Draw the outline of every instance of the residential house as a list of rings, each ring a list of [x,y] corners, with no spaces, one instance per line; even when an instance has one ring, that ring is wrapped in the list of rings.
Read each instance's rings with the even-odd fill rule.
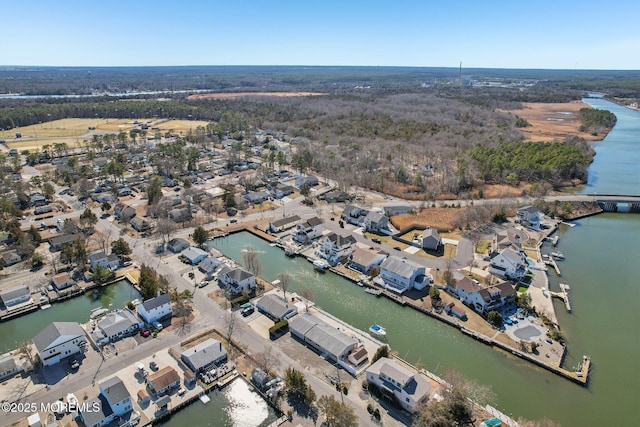
[[[150,390],[157,396],[161,396],[170,393],[172,389],[179,387],[180,383],[180,377],[173,367],[167,366],[148,376],[146,379],[147,384]]]
[[[31,300],[31,294],[29,289],[27,285],[23,285],[15,287],[0,292],[0,298],[6,308],[8,308]]]
[[[285,197],[294,193],[295,189],[291,186],[278,183],[271,191],[272,196],[277,199],[281,199]]]
[[[290,303],[279,296],[274,294],[269,294],[262,297],[258,302],[256,306],[260,312],[266,314],[277,321],[288,319],[294,316],[298,313],[298,309],[294,304]]]
[[[225,266],[220,271],[218,275],[219,283],[228,288],[231,293],[238,294],[250,291],[256,288],[256,277],[251,273],[241,268],[237,268],[231,269]]]
[[[412,207],[407,205],[406,206],[402,205],[400,206],[387,206],[383,208],[384,212],[386,216],[391,217],[395,215],[406,214],[410,213],[412,211]]]
[[[426,270],[425,266],[416,263],[405,258],[400,258],[396,256],[390,256],[381,263],[380,269],[380,273],[376,280],[387,289],[400,294],[412,288],[418,289],[422,289],[430,283],[430,277],[426,276]]]
[[[366,216],[367,211],[364,209],[354,205],[347,205],[341,214],[341,219],[351,224],[357,225],[361,222],[360,217]]]
[[[316,186],[320,183],[317,177],[313,175],[306,175],[308,176],[300,177],[296,178],[295,183],[295,187],[299,189],[300,189],[306,184],[310,187]]]
[[[89,261],[91,266],[91,270],[95,272],[95,268],[99,265],[106,269],[114,271],[118,269],[120,264],[120,261],[117,255],[113,254],[108,255],[103,251],[97,251],[89,255]]]
[[[10,266],[18,263],[22,260],[21,256],[17,253],[17,250],[10,250],[3,253],[2,256],[3,265],[6,267],[6,266]]]
[[[97,397],[84,401],[82,406],[79,409],[80,418],[86,427],[102,427],[112,422],[116,418],[105,396],[100,393]]]
[[[151,230],[153,227],[153,222],[144,218],[139,216],[134,216],[136,217],[131,218],[130,223],[131,227],[135,230],[141,233],[144,232]]]
[[[78,238],[85,239],[79,234],[67,234],[59,236],[53,237],[49,239],[50,249],[52,252],[59,251],[65,246],[74,244],[75,240]]]
[[[72,287],[76,283],[68,272],[64,272],[56,275],[51,278],[51,283],[56,290],[59,291]]]
[[[189,247],[190,247],[190,243],[186,240],[182,238],[175,238],[173,239],[172,239],[168,242],[167,247],[171,252],[176,253],[180,252],[184,250]]]
[[[269,381],[269,375],[260,368],[254,368],[251,375],[251,382],[262,391],[265,391],[266,385]]]
[[[288,229],[296,226],[302,222],[302,219],[298,215],[294,215],[289,217],[283,218],[275,221],[269,222],[266,228],[266,231],[272,233],[278,233]]]
[[[513,227],[509,227],[495,234],[492,240],[491,249],[492,252],[499,252],[509,247],[517,251],[521,250],[523,243],[528,239],[528,235],[524,232]]]
[[[33,340],[35,346],[40,359],[44,366],[51,366],[66,358],[82,352],[87,341],[84,331],[77,322],[53,322],[43,329]]]
[[[388,229],[389,221],[388,217],[383,214],[376,212],[370,211],[360,220],[359,225],[363,226],[368,231],[374,232],[378,232]]]
[[[184,222],[191,220],[192,216],[191,211],[187,208],[177,208],[169,211],[169,218],[173,221],[177,223]]]
[[[42,206],[43,206],[49,203],[45,196],[39,193],[34,193],[30,195],[29,205],[37,207]]]
[[[378,388],[383,396],[396,402],[404,409],[412,413],[416,412],[421,408],[421,404],[427,400],[431,390],[431,385],[427,378],[418,372],[413,371],[402,365],[394,359],[383,357],[378,360],[366,370],[366,378],[369,384]]]
[[[114,203],[117,202],[117,199],[113,194],[105,192],[101,192],[99,193],[95,193],[91,195],[91,199],[95,202],[101,204],[106,202],[110,203]]]
[[[350,235],[344,236],[332,232],[323,237],[320,242],[320,246],[317,251],[317,255],[325,259],[332,265],[337,265],[337,263],[347,259],[353,251],[356,241],[354,237]]]
[[[457,284],[457,293],[461,301],[482,315],[515,301],[515,292],[512,286],[509,282],[503,282],[497,285],[484,288],[470,281],[459,281]]]
[[[143,326],[141,320],[129,309],[126,308],[109,313],[97,321],[96,329],[92,332],[95,342],[105,344],[111,342],[115,342],[120,340],[135,333]]]
[[[181,353],[181,359],[194,373],[205,372],[211,368],[227,361],[227,352],[220,341],[210,338],[186,350]]]
[[[131,196],[133,194],[133,190],[132,189],[128,187],[125,187],[118,190],[118,196],[121,197]]]
[[[115,376],[99,384],[100,393],[104,396],[113,412],[117,416],[122,416],[132,410],[132,403],[130,394],[122,381],[118,376]]]
[[[246,200],[250,203],[254,204],[258,204],[263,202],[269,199],[269,194],[265,191],[251,191],[253,192],[249,192],[244,196]]]
[[[528,270],[528,265],[525,253],[523,252],[516,251],[509,247],[494,255],[490,260],[488,272],[503,279],[512,279],[520,281],[524,278]]]
[[[136,306],[137,312],[141,319],[148,324],[152,324],[157,321],[172,316],[172,306],[169,294],[162,294],[158,296],[147,300]]]
[[[295,241],[301,244],[305,244],[321,236],[323,229],[322,224],[322,220],[317,217],[312,217],[304,222],[296,225],[296,229],[293,238]]]
[[[34,209],[34,215],[42,215],[44,214],[53,212],[53,207],[50,205],[45,205],[43,206],[39,206]]]
[[[355,338],[328,324],[308,313],[304,313],[294,317],[289,322],[289,328],[292,336],[302,341],[306,344],[314,349],[325,357],[336,362],[346,370],[353,375],[357,375],[356,366],[351,363],[354,362],[363,361],[363,356],[361,346]]]
[[[4,381],[5,379],[10,378],[16,375],[23,370],[23,367],[16,364],[15,360],[11,354],[12,353],[7,353],[0,356],[0,381]]]
[[[531,205],[520,208],[516,211],[516,215],[518,222],[532,229],[539,230],[543,215],[536,206]]]
[[[466,275],[462,275],[456,272],[453,276],[458,276],[451,284],[447,284],[446,291],[453,295],[462,300],[462,296],[474,292],[479,291],[482,287],[478,284],[470,279]]]
[[[132,218],[136,216],[136,210],[132,207],[126,204],[122,203],[117,203],[114,208],[114,217],[119,220],[128,221],[132,219]]]
[[[191,246],[183,251],[182,251],[181,255],[188,263],[192,265],[196,265],[208,256],[208,253],[201,249],[196,247]]]
[[[349,268],[356,270],[364,274],[370,275],[385,259],[387,255],[381,251],[356,247],[350,257],[350,260],[348,264]]]
[[[466,312],[467,311],[462,308],[457,306],[454,302],[451,302],[445,306],[445,312],[462,320],[466,320],[467,318]]]
[[[421,243],[421,247],[426,250],[437,251],[439,247],[442,243],[442,239],[439,233],[435,228],[428,227],[422,232]]]
[[[218,269],[224,263],[220,260],[212,256],[207,256],[198,263],[198,269],[205,274],[206,279],[209,280],[213,278],[215,273]]]

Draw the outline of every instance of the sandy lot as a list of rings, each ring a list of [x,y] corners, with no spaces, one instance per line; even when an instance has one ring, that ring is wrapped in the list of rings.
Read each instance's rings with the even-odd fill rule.
[[[318,96],[325,95],[324,93],[310,92],[239,92],[235,93],[220,93],[198,94],[191,95],[186,98],[191,100],[196,99],[222,99],[242,97],[253,96],[276,97],[289,97],[312,96]]]
[[[580,108],[591,108],[589,105],[580,101],[576,101],[565,103],[524,103],[524,108],[516,110],[500,110],[503,112],[510,113],[526,119],[532,126],[520,129],[525,136],[527,140],[536,141],[561,141],[566,137],[572,135],[576,135],[588,140],[601,140],[605,135],[593,136],[591,134],[579,131],[580,123],[578,116]]]

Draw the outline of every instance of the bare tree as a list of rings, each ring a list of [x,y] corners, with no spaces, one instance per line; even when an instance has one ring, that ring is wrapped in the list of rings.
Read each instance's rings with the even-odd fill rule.
[[[156,232],[162,237],[163,243],[170,240],[170,235],[175,231],[176,227],[174,222],[166,218],[160,218],[157,223]],[[166,236],[166,241],[165,239]]]
[[[291,283],[292,279],[291,275],[285,272],[277,275],[277,277],[280,282],[280,287],[282,288],[283,292],[283,296],[286,301],[286,293]]]
[[[280,360],[278,355],[274,354],[273,347],[269,346],[262,351],[255,354],[254,358],[258,367],[266,372],[270,372],[273,370],[277,370],[280,365]]]
[[[258,251],[253,248],[249,248],[244,252],[243,257],[244,264],[248,271],[252,272],[256,276],[260,276],[262,273],[262,266],[261,262],[259,258]]]
[[[237,312],[231,311],[224,314],[224,330],[226,335],[227,341],[227,346],[230,348],[231,341],[237,324]]]
[[[305,312],[309,312],[309,307],[311,303],[313,298],[315,297],[315,293],[310,289],[305,287],[300,291],[300,295],[303,299],[303,300],[305,307]]]

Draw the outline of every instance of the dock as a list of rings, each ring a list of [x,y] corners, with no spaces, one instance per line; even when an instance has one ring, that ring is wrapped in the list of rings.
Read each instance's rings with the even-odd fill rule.
[[[379,296],[381,295],[383,291],[380,289],[371,288],[367,287],[365,290],[365,292],[372,295]]]
[[[553,267],[555,271],[558,276],[561,276],[561,273],[556,261],[553,257],[549,256],[547,257],[543,257],[543,260],[544,264],[548,265]]]
[[[559,240],[559,236],[555,235],[557,236],[551,237],[546,237],[545,240],[550,241],[553,247],[557,246]]]
[[[572,310],[568,291],[570,290],[570,286],[566,284],[560,283],[561,292],[557,292],[549,291],[552,297],[555,297],[563,300],[565,304],[566,310],[570,313]]]

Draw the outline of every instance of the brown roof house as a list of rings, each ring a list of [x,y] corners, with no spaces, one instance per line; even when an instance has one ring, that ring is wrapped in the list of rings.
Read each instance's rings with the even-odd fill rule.
[[[180,383],[180,377],[173,367],[167,366],[153,374],[148,376],[146,381],[149,388],[155,395],[160,396],[170,393],[171,390],[178,387]]]

